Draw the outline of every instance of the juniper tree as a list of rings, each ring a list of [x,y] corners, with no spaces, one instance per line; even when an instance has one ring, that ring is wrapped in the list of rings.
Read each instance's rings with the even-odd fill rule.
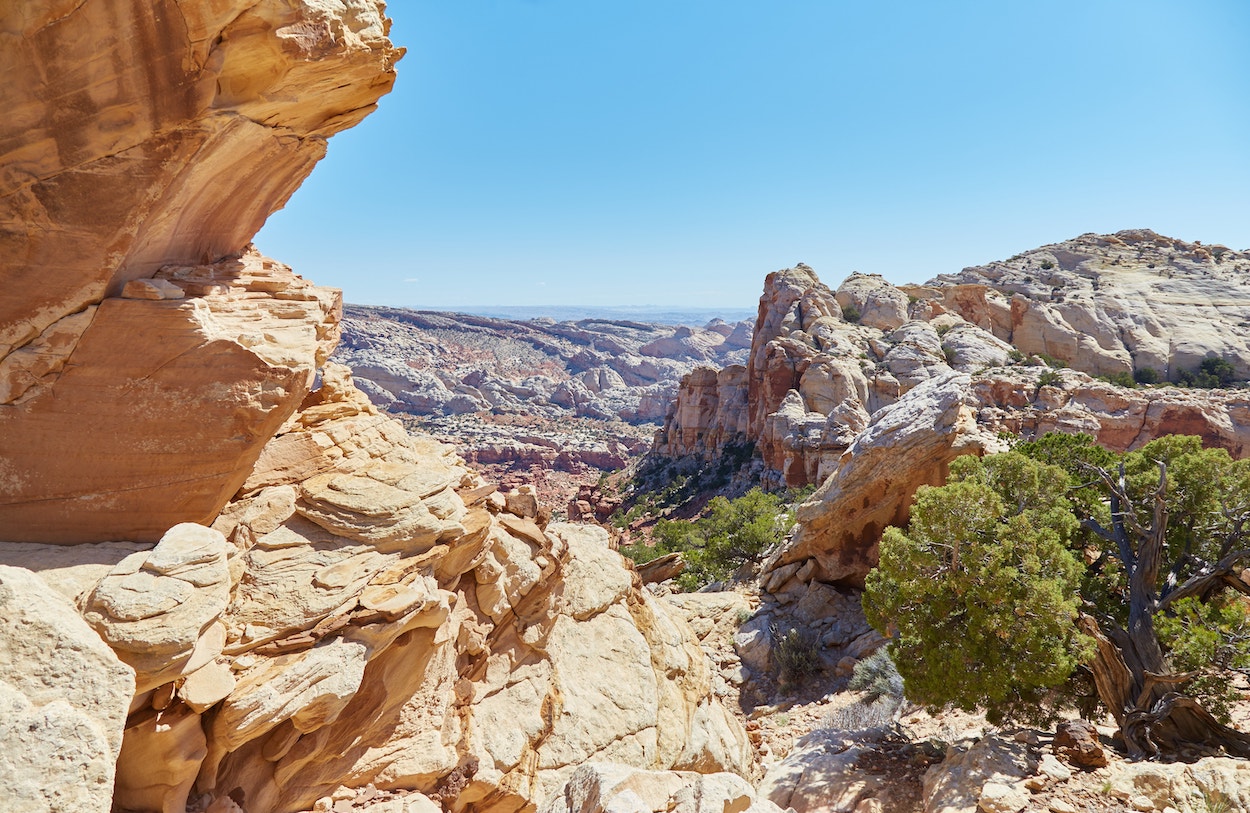
[[[1250,737],[1217,718],[1229,701],[1228,670],[1250,667],[1250,628],[1242,594],[1250,594],[1241,572],[1250,557],[1250,462],[1232,460],[1225,451],[1203,449],[1199,438],[1167,437],[1129,454],[1115,457],[1083,437],[1048,436],[1003,455],[956,460],[949,485],[919,491],[908,530],[890,529],[883,541],[880,568],[869,576],[865,604],[870,620],[881,629],[896,629],[895,656],[914,700],[932,705],[985,706],[994,719],[1035,717],[1072,698],[1072,678],[1089,676],[1100,700],[1116,720],[1131,758],[1187,759],[1220,748],[1234,755],[1250,756]]]

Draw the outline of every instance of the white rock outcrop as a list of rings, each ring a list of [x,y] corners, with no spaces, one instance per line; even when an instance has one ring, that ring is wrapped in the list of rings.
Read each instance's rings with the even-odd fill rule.
[[[0,795],[8,809],[34,812],[77,811],[107,811],[111,808],[113,782],[128,708],[134,692],[134,674],[95,633],[69,603],[28,570],[0,565],[0,684]]]

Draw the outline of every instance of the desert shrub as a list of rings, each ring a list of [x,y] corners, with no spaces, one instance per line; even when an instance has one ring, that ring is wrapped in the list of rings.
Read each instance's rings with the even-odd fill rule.
[[[793,686],[814,675],[820,668],[817,642],[813,636],[795,628],[791,628],[783,634],[777,630],[773,630],[773,658],[778,667],[779,677],[783,685]]]
[[[958,359],[958,353],[955,348],[944,345],[942,348],[944,357],[947,364],[952,365],[956,363]]]
[[[1055,266],[1054,262],[1050,260],[1044,260],[1041,264],[1041,268],[1045,270],[1049,270],[1054,268]]]
[[[1135,379],[1133,374],[1126,371],[1122,371],[1110,374],[1097,377],[1114,385],[1126,388],[1135,388],[1138,382]]]
[[[1169,657],[1174,670],[1195,675],[1187,684],[1188,690],[1202,699],[1205,707],[1221,721],[1229,723],[1233,705],[1241,699],[1241,692],[1226,678],[1229,670],[1243,671],[1250,667],[1250,654],[1244,642],[1250,637],[1250,622],[1245,603],[1222,596],[1205,604],[1194,597],[1182,599],[1174,604],[1171,611],[1160,616],[1155,623],[1159,639]]]
[[[1047,369],[1039,375],[1038,383],[1038,387],[1051,386],[1056,386],[1061,385],[1063,380],[1061,375],[1055,370],[1051,369]]]
[[[1178,375],[1178,380],[1182,385],[1200,388],[1214,388],[1231,386],[1235,379],[1235,370],[1232,364],[1222,358],[1212,357],[1203,360],[1195,370],[1183,370]]]
[[[753,465],[755,445],[750,441],[726,444],[714,461],[708,462],[697,456],[672,458],[650,455],[642,460],[632,476],[622,481],[618,489],[623,502],[608,520],[614,525],[624,527],[646,514],[663,515],[682,508],[699,499],[710,491],[714,492],[728,487],[738,474]]]
[[[904,682],[888,652],[887,647],[881,647],[867,658],[860,661],[855,665],[848,687],[853,690],[865,692],[869,701],[876,701],[882,698],[902,698],[904,693]]]
[[[964,456],[951,463],[951,482],[940,488],[921,487],[912,508],[910,529],[888,528],[882,540],[880,565],[869,574],[864,599],[867,618],[878,630],[898,629],[889,649],[911,699],[933,709],[951,703],[969,711],[984,706],[992,723],[1007,719],[1046,720],[1042,702],[1052,687],[1063,683],[1090,651],[1090,642],[1075,629],[1081,568],[1066,543],[1079,526],[1065,496],[1069,479],[1063,470],[1011,452],[982,459]]]
[[[904,680],[907,698],[934,708],[950,702],[963,708],[985,707],[989,719],[1040,720],[1066,704],[1092,712],[1083,700],[1096,697],[1116,719],[1130,759],[1175,758],[1213,747],[1250,758],[1250,740],[1225,724],[1233,673],[1250,669],[1250,617],[1242,594],[1250,591],[1243,574],[1250,557],[1245,528],[1250,524],[1250,460],[1234,461],[1224,449],[1204,449],[1201,437],[1165,436],[1120,456],[1094,446],[1088,437],[1049,435],[1004,454],[954,460],[948,485],[918,490],[908,529],[886,529],[879,568],[868,575],[864,604],[869,621],[880,630],[898,630],[890,648]]]
[[[888,728],[894,723],[894,719],[902,703],[901,697],[883,697],[877,700],[859,700],[830,712],[823,718],[820,728],[833,731],[861,731],[869,729]]]
[[[1015,364],[1023,363],[1026,357],[1024,355],[1020,350],[1012,348],[1008,353],[1009,362]]]
[[[842,309],[843,319],[849,323],[858,323],[862,317],[860,310],[853,304],[849,304]]]
[[[1161,380],[1160,373],[1156,369],[1149,367],[1136,368],[1133,372],[1133,379],[1137,384],[1148,385],[1158,384]]]

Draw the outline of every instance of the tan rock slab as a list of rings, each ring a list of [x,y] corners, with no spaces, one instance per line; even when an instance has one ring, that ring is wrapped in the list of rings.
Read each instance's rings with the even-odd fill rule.
[[[165,300],[182,299],[186,296],[182,288],[164,279],[136,279],[126,283],[122,291],[122,298],[148,300]]]
[[[202,713],[226,697],[234,690],[236,683],[235,676],[227,664],[216,662],[212,662],[191,673],[186,677],[178,691],[179,696],[190,708],[198,713]]]
[[[170,813],[186,810],[188,795],[206,753],[206,742],[199,715],[184,706],[175,705],[163,711],[142,712],[132,717],[127,725],[124,742],[118,764],[114,801],[115,807],[132,810],[157,810]]]
[[[118,654],[137,671],[138,692],[146,691],[179,674],[191,657],[202,635],[221,616],[230,602],[231,582],[227,560],[228,544],[219,532],[189,522],[172,527],[150,552],[133,554],[113,568],[83,599],[83,616]]]
[[[297,407],[311,384],[322,348],[317,327],[336,319],[338,293],[323,289],[316,308],[299,322],[280,318],[288,303],[276,299],[264,310],[241,289],[233,297],[158,301],[114,298],[102,300],[57,377],[0,412],[0,455],[22,477],[0,477],[0,538],[10,541],[67,544],[109,540],[154,541],[179,522],[210,523],[247,477],[266,442]],[[250,254],[225,263],[260,267],[263,258]],[[308,286],[288,271],[274,270],[287,286]]]

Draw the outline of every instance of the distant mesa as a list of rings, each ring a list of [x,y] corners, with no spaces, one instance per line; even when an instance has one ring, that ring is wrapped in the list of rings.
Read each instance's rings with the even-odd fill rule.
[[[563,507],[582,485],[595,482],[602,472],[621,468],[648,449],[682,378],[700,364],[736,364],[746,359],[751,333],[750,321],[729,323],[707,311],[667,312],[687,321],[674,325],[608,317],[623,309],[543,309],[543,313],[593,315],[573,321],[557,321],[551,316],[525,319],[349,305],[344,308],[344,336],[334,358],[352,368],[357,384],[377,405],[420,424],[421,429],[456,445],[468,459],[503,484],[536,483],[545,504]],[[659,314],[648,309],[631,308],[633,314]],[[536,313],[527,308],[508,308],[515,313]]]

